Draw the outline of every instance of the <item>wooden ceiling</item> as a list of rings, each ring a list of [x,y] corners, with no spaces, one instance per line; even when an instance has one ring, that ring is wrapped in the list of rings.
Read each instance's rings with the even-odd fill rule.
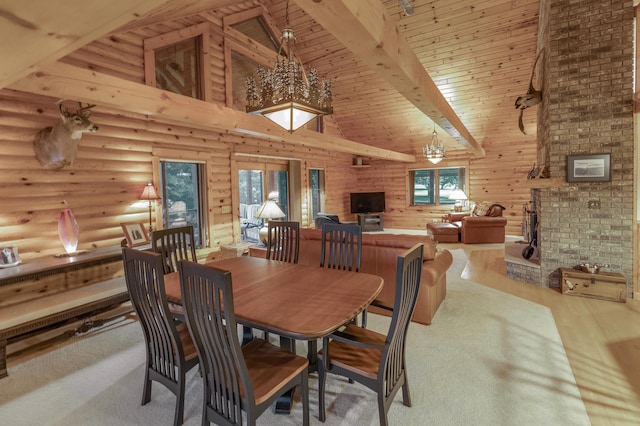
[[[439,137],[446,144],[448,158],[472,158],[482,156],[488,147],[536,142],[536,108],[524,112],[525,135],[518,129],[518,112],[513,104],[518,96],[526,93],[537,49],[539,0],[410,0],[415,14],[404,16],[399,0],[290,0],[289,19],[297,37],[297,53],[307,67],[317,67],[321,77],[331,79],[334,93],[334,118],[344,138],[383,149],[420,157],[423,147],[429,143],[435,122]],[[6,86],[39,66],[51,62],[82,44],[108,33],[121,31],[212,10],[232,13],[239,3],[263,5],[282,29],[285,22],[286,0],[147,0],[139,3],[138,9],[110,6],[109,13],[99,10],[103,19],[97,31],[72,22],[69,32],[74,34],[73,40],[56,39],[55,51],[32,52],[21,45],[21,57],[30,52],[19,64],[0,66],[0,87]],[[0,19],[8,19],[7,16],[25,17],[26,11],[21,10],[17,3],[14,9],[0,13]],[[22,19],[39,27],[38,20],[46,21],[49,17],[29,15],[29,19]],[[10,19],[18,28],[24,27],[20,20]],[[49,0],[32,0],[47,6]],[[63,11],[49,11],[49,15],[60,15]],[[6,51],[4,57],[11,57],[12,52]],[[30,3],[29,10],[39,10]],[[147,10],[140,10],[143,2]]]

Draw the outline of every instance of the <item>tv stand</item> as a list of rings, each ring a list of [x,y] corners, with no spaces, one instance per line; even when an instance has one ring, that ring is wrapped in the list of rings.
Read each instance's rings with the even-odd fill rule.
[[[367,213],[365,214],[358,214],[358,223],[361,227],[363,232],[370,231],[383,231],[383,218],[381,213]]]

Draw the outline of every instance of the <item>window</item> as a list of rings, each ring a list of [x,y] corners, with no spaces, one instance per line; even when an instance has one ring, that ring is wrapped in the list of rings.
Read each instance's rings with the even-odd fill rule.
[[[318,213],[324,210],[324,170],[318,169],[309,169],[309,180],[311,207],[311,219],[315,219]]]
[[[160,89],[202,100],[207,100],[210,96],[210,79],[205,77],[209,75],[209,64],[204,58],[204,53],[208,51],[208,24],[201,24],[144,40],[144,48],[145,80],[146,84]]]
[[[288,220],[290,214],[289,209],[289,174],[286,164],[269,164],[257,162],[253,163],[239,163],[238,182],[240,206],[240,219],[242,240],[246,242],[259,242],[259,232],[264,223],[263,219],[254,217],[257,211],[266,199],[274,199],[285,215],[281,220]]]
[[[206,220],[205,196],[206,192],[205,181],[205,169],[204,164],[195,162],[167,161],[160,161],[160,172],[162,195],[163,226],[165,229],[192,225],[197,248],[208,246]]]
[[[466,172],[465,168],[441,168],[437,169],[422,169],[412,170],[409,172],[410,188],[410,205],[444,205],[455,204],[455,200],[449,199],[449,195],[456,189],[459,188],[466,192],[466,186],[465,181]]]
[[[155,69],[156,87],[165,90],[198,99],[202,99],[201,85],[200,84],[201,78],[199,70],[199,64],[200,54],[199,50],[200,42],[199,37],[186,40],[166,47],[160,48],[155,50]]]

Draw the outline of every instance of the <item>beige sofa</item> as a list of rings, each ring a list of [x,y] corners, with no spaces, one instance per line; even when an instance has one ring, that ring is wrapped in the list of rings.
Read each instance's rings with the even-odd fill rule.
[[[412,320],[424,324],[430,324],[438,308],[446,295],[446,273],[453,261],[452,255],[448,250],[442,249],[437,250],[432,240],[425,236],[398,234],[372,234],[364,233],[362,237],[362,244],[361,271],[381,276],[384,280],[384,287],[377,299],[386,305],[393,306],[395,294],[395,285],[397,256],[420,241],[425,244],[420,291],[415,311]],[[319,265],[321,248],[321,229],[303,228],[300,232],[300,242],[299,263],[313,265]],[[387,311],[371,306],[368,311],[388,315]],[[252,255],[264,256],[264,250],[251,250]]]

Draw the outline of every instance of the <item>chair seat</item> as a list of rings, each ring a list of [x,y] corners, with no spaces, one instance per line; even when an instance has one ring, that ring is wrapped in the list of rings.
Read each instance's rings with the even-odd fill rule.
[[[382,351],[378,349],[359,348],[355,352],[353,345],[334,340],[329,342],[329,351],[332,364],[349,371],[358,373],[374,380],[377,378],[379,365]],[[350,323],[343,331],[346,334],[353,336],[353,340],[370,342],[384,344],[386,336],[371,330]],[[322,349],[317,356],[322,360],[323,354]]]
[[[267,400],[275,394],[280,389],[281,385],[287,383],[294,377],[299,374],[308,367],[309,363],[307,359],[286,351],[265,341],[262,339],[256,338],[244,345],[242,349],[250,378],[254,388],[254,394],[257,405]],[[272,368],[275,364],[279,368]]]

